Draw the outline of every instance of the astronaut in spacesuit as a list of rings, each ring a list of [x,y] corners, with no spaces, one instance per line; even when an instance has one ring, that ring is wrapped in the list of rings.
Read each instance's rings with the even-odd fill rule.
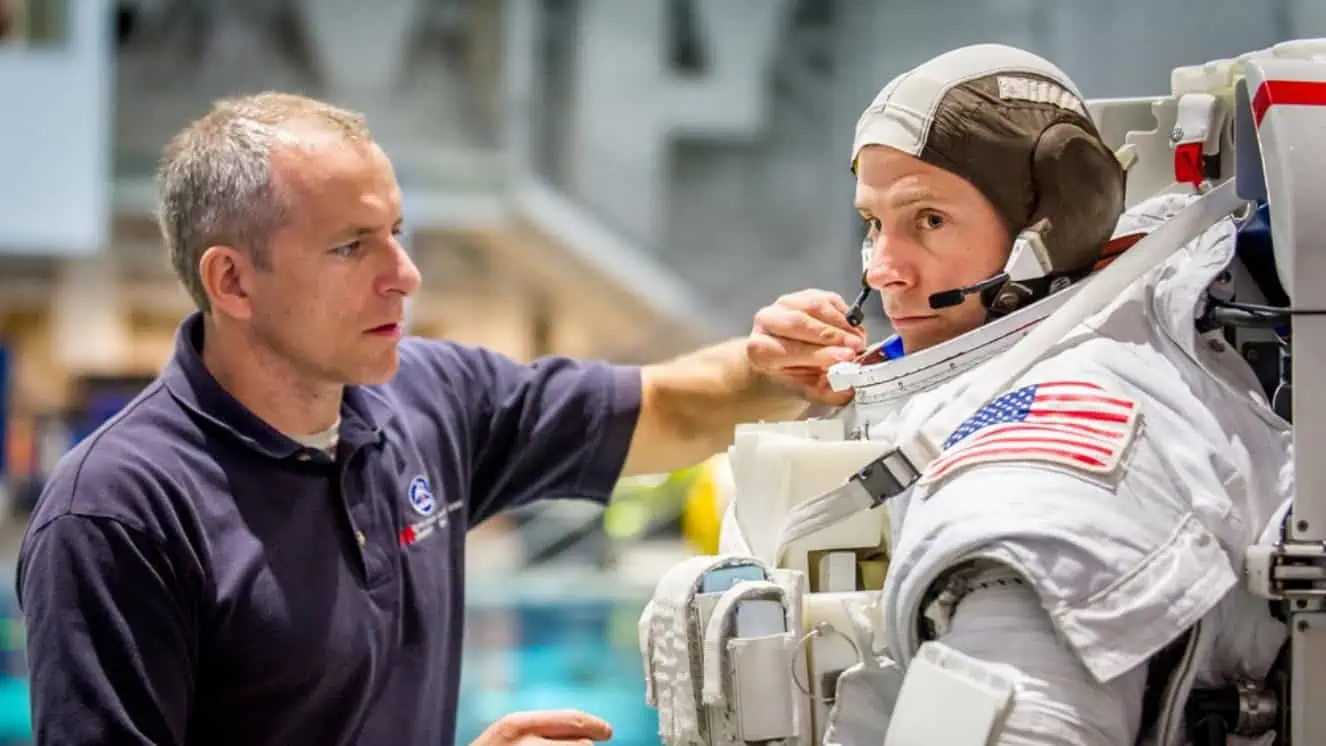
[[[1175,651],[1186,651],[1200,686],[1266,675],[1286,632],[1238,582],[1243,553],[1292,490],[1289,425],[1273,413],[1248,365],[1219,335],[1197,324],[1211,288],[1234,259],[1235,223],[1226,218],[1080,326],[996,398],[952,432],[915,487],[893,502],[892,560],[882,595],[880,646],[904,669],[922,643],[932,639],[985,663],[1016,672],[1014,703],[999,744],[1123,745],[1141,742],[1157,729],[1157,694],[1175,674]],[[866,275],[908,354],[953,340],[1083,278],[1192,199],[1193,195],[1165,194],[1123,211],[1125,170],[1100,139],[1073,81],[1046,60],[1009,46],[977,45],[941,55],[889,82],[860,117],[852,150],[856,206],[867,226],[871,253]],[[841,297],[813,290],[787,296],[757,313],[747,350],[753,364],[827,404],[846,405],[852,392],[834,393],[825,382],[823,361],[842,359],[857,351]],[[1047,251],[1052,272],[1032,283],[986,283],[1004,270],[1016,237],[1033,229]],[[925,419],[981,366],[913,398],[889,417],[898,425]]]

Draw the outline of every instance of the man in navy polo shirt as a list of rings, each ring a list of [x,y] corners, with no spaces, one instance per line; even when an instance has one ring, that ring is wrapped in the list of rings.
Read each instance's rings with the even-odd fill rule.
[[[639,369],[551,358],[526,366],[477,347],[400,338],[404,301],[421,279],[395,237],[401,222],[399,190],[390,164],[358,116],[300,96],[265,94],[222,102],[168,145],[160,174],[162,231],[178,274],[200,309],[179,330],[174,358],[160,377],[117,417],[66,455],[44,489],[21,549],[18,592],[26,619],[35,731],[39,744],[443,745],[452,743],[462,641],[463,547],[467,528],[504,509],[546,496],[605,500],[620,474],[661,472],[699,461],[726,446],[738,421],[793,417],[811,401],[828,401],[823,369],[860,351],[865,337],[845,322],[846,306],[836,295],[803,293],[765,314],[752,337]],[[605,739],[608,725],[578,712],[519,713],[498,722],[479,739],[486,746]],[[749,344],[784,361],[778,381],[756,373],[746,357]]]

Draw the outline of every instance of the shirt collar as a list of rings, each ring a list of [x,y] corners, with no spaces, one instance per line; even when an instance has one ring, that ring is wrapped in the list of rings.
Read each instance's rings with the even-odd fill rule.
[[[300,443],[278,431],[247,408],[222,387],[203,363],[202,354],[204,327],[202,313],[195,312],[183,321],[177,331],[173,356],[163,372],[163,380],[170,393],[180,404],[214,426],[225,431],[252,449],[269,457],[281,459],[291,457],[306,450]],[[384,395],[370,387],[346,386],[341,409],[341,441],[347,445],[356,446],[379,440],[384,427],[395,413]]]

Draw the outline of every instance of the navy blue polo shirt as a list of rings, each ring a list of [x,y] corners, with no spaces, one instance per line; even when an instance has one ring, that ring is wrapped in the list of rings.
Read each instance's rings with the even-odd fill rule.
[[[467,528],[504,509],[548,496],[605,500],[622,468],[641,400],[638,369],[554,358],[526,366],[476,347],[415,339],[401,342],[399,372],[387,385],[347,388],[336,458],[304,447],[268,426],[226,393],[201,364],[201,318],[195,315],[181,326],[174,357],[163,374],[121,413],[65,456],[50,478],[29,525],[18,563],[18,593],[25,617],[36,735],[40,744],[181,744],[435,746],[453,743],[462,640],[464,542]]]

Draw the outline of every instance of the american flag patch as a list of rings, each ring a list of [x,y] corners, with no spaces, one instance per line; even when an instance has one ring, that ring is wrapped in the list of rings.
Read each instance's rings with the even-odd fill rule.
[[[1053,381],[1026,386],[995,399],[965,421],[946,439],[940,456],[930,464],[919,483],[933,482],[969,466],[995,462],[1050,462],[1090,472],[1107,473],[1115,469],[1135,430],[1138,408],[1135,401],[1110,392],[1095,383],[1077,381]]]

